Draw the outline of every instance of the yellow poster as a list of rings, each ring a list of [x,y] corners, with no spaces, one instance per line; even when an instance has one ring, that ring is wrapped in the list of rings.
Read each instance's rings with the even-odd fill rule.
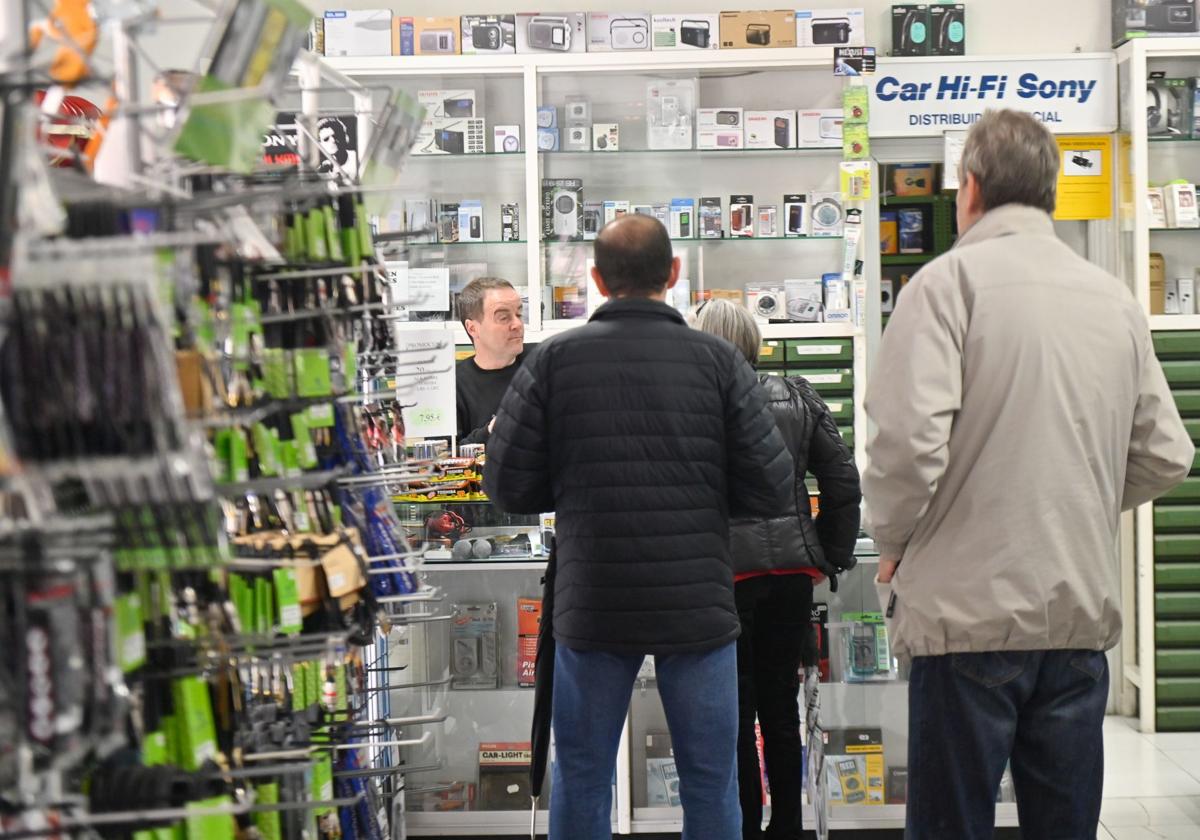
[[[1054,218],[1058,220],[1084,220],[1107,219],[1112,218],[1113,188],[1113,147],[1111,135],[1057,137],[1060,153],[1060,166],[1057,187],[1057,205]]]

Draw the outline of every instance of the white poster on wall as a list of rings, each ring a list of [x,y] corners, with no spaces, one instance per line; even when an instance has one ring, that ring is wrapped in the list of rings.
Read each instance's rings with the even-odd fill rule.
[[[402,363],[396,381],[397,398],[403,407],[406,435],[413,438],[454,436],[457,432],[455,362],[452,332],[442,329],[416,330],[398,326],[393,332],[399,359]]]
[[[1032,113],[1056,134],[1109,133],[1117,129],[1117,94],[1115,57],[1110,54],[1080,54],[1057,57],[1026,58],[880,59],[877,75],[870,81],[870,133],[872,137],[937,136],[946,131],[967,131],[987,110],[1005,108]]]

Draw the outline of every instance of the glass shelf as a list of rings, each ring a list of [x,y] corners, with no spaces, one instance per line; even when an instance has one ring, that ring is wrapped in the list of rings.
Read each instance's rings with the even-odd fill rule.
[[[460,242],[408,242],[404,244],[409,247],[422,247],[426,248],[451,247],[489,246],[504,245],[513,245],[526,244],[527,240],[522,239],[518,240],[491,240]]]
[[[932,204],[944,201],[953,201],[956,197],[952,195],[937,194],[931,195],[897,196],[893,195],[884,196],[881,201],[884,206],[925,204]]]
[[[735,243],[739,244],[785,242],[838,242],[843,240],[844,236],[795,236],[793,237],[726,237],[720,238],[672,237],[671,242],[695,243],[703,245],[714,244],[726,244]],[[592,240],[543,240],[541,245],[571,245],[588,246],[592,245]]]
[[[493,151],[457,154],[452,153],[440,154],[411,154],[406,158],[406,162],[438,161],[454,160],[459,161],[467,159],[493,158],[497,157],[510,158],[516,161],[524,160],[524,150],[516,152],[497,152]]]
[[[665,154],[684,155],[693,154],[706,155],[710,154],[719,155],[762,155],[808,154],[825,155],[841,155],[843,151],[841,145],[834,147],[821,147],[758,149],[737,148],[729,149],[620,149],[616,151],[576,150],[559,150],[551,151],[539,150],[539,155],[551,156],[560,155],[591,155],[597,157],[614,157],[633,154]]]
[[[1181,227],[1152,227],[1148,229],[1153,233],[1174,232],[1200,232],[1200,227],[1193,228]]]
[[[1148,138],[1150,143],[1200,143],[1200,137],[1176,136],[1161,136],[1155,137],[1153,136]]]

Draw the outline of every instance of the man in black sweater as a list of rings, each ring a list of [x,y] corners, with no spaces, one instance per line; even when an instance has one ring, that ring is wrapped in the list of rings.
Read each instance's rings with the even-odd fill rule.
[[[548,340],[517,373],[498,410],[484,474],[484,488],[497,507],[514,513],[556,512],[557,568],[552,619],[556,646],[552,711],[556,748],[551,797],[550,840],[610,840],[611,778],[633,684],[646,655],[655,655],[657,680],[671,734],[684,812],[683,840],[739,840],[741,832],[736,763],[738,716],[735,641],[739,632],[729,548],[729,516],[771,516],[793,503],[792,459],[766,407],[763,391],[745,358],[725,340],[688,328],[679,313],[662,301],[680,273],[666,229],[652,217],[630,214],[607,225],[596,240],[593,279],[608,300],[585,325]]]
[[[458,363],[456,373],[458,443],[487,443],[494,416],[502,398],[525,356],[521,298],[509,281],[498,278],[483,277],[470,281],[460,294],[458,300],[459,316],[475,348],[475,355]]]

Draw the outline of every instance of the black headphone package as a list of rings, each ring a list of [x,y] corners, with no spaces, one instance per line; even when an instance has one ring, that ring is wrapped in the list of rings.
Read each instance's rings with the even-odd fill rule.
[[[892,6],[892,56],[926,56],[930,54],[930,25],[931,21],[929,4],[904,4]]]
[[[930,51],[932,55],[952,56],[965,54],[966,34],[965,3],[931,5],[930,10]]]

